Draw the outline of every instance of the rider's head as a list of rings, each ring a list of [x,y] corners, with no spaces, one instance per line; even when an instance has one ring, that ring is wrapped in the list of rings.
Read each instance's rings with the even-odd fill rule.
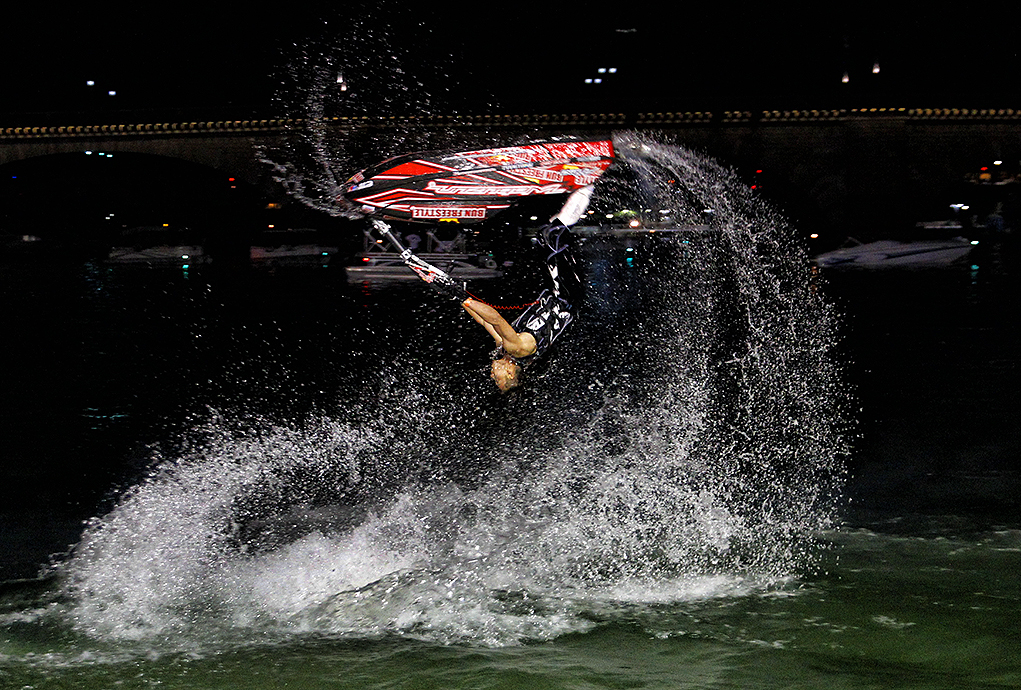
[[[491,368],[491,376],[494,381],[501,392],[507,392],[515,388],[521,384],[521,366],[511,358],[506,356],[501,358],[493,360]]]

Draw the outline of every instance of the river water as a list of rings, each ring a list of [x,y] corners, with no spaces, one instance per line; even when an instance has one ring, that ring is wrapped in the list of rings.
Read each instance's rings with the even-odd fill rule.
[[[1016,253],[1011,245],[980,246],[965,264],[937,269],[816,273],[780,218],[758,208],[715,164],[687,152],[653,145],[630,160],[636,177],[607,180],[600,193],[610,197],[636,181],[699,212],[712,199],[718,224],[710,234],[590,239],[580,246],[590,292],[560,350],[521,392],[500,396],[485,378],[487,338],[458,308],[413,282],[348,283],[339,265],[268,269],[143,268],[53,257],[4,264],[3,504],[0,508],[0,687],[675,688],[952,688],[1020,686],[1021,516],[1018,500]],[[477,295],[495,301],[525,296],[535,280],[526,262],[504,279],[477,282]]]

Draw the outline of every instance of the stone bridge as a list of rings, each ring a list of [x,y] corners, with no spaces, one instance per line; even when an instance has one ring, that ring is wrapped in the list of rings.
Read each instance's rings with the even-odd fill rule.
[[[399,130],[404,140],[424,148],[447,146],[470,133],[471,142],[510,143],[521,136],[544,137],[568,134],[593,135],[625,130],[645,131],[713,156],[764,187],[770,197],[801,221],[851,231],[857,224],[873,222],[876,207],[888,211],[916,203],[949,204],[954,190],[964,178],[999,160],[1016,175],[1021,158],[1021,110],[868,108],[827,110],[619,113],[330,118],[321,124],[342,133],[372,137]],[[281,142],[301,132],[307,123],[295,119],[251,120],[0,128],[0,165],[34,157],[96,149],[111,152],[143,153],[186,160],[221,170],[247,183],[264,185],[271,172],[257,159],[257,146]],[[904,207],[906,216],[924,212]]]

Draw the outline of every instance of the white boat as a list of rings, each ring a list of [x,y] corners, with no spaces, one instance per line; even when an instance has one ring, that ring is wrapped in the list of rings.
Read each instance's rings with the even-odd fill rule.
[[[116,264],[143,264],[155,266],[175,266],[188,267],[209,263],[211,259],[206,252],[198,234],[186,228],[171,228],[158,226],[136,226],[122,230],[108,252],[105,261]]]
[[[977,242],[961,237],[945,239],[908,241],[884,240],[866,243],[850,238],[848,244],[838,249],[820,254],[813,259],[819,267],[831,267],[844,266],[868,268],[944,266],[962,259],[970,253]]]
[[[617,224],[592,226],[578,225],[571,228],[572,235],[583,237],[629,237],[645,235],[681,235],[707,233],[712,232],[712,228],[708,225],[680,225],[664,223],[643,223],[632,225],[621,225]]]
[[[252,265],[277,266],[326,265],[340,250],[336,243],[325,239],[322,232],[314,228],[307,228],[268,229],[261,232],[252,242],[249,248],[249,257]]]
[[[426,230],[424,238],[416,232],[406,233],[402,239],[406,244],[420,259],[441,269],[453,277],[466,280],[501,277],[502,272],[491,255],[468,252],[466,234],[461,230],[448,240],[442,240],[431,230]],[[363,241],[363,251],[354,257],[354,263],[347,265],[345,271],[349,280],[389,279],[419,279],[418,275],[409,269],[393,246],[373,234],[371,229],[365,229]]]
[[[250,260],[256,264],[281,265],[316,264],[328,264],[330,260],[338,251],[338,247],[315,244],[298,244],[294,245],[268,246],[250,246]]]
[[[209,259],[201,245],[161,245],[144,248],[126,247],[113,247],[105,258],[108,263],[127,264],[169,265],[191,266],[208,263]]]
[[[430,254],[423,253],[418,255],[421,259],[443,270],[453,277],[467,280],[500,277],[502,272],[490,257],[471,254],[454,254],[450,253]],[[410,270],[397,254],[380,252],[358,254],[355,263],[345,267],[348,278],[352,280],[373,279],[419,279],[417,274]]]

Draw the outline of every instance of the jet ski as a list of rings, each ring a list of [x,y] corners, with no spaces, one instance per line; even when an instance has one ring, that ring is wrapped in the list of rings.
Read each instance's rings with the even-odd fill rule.
[[[538,141],[515,146],[465,151],[439,151],[408,154],[391,158],[355,174],[341,188],[337,200],[369,218],[423,222],[454,221],[461,223],[481,222],[526,197],[567,194],[593,184],[613,162],[614,153],[612,141],[608,139],[580,140]]]

